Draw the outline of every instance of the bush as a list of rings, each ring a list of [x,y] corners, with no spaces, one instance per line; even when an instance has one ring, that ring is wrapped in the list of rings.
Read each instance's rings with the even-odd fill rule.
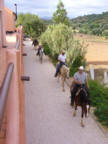
[[[45,55],[51,56],[49,55],[51,55],[51,51],[47,43],[44,42],[43,44],[44,50]]]
[[[15,25],[19,26],[17,25],[22,24],[23,25],[25,34],[30,35],[33,39],[35,37],[39,37],[42,33],[43,32],[46,30],[46,25],[44,23],[38,16],[31,14],[27,13],[29,14],[20,14],[18,15],[17,24]]]
[[[100,122],[104,125],[108,126],[108,101],[104,103],[102,103],[96,108],[95,113],[95,114],[98,118]]]
[[[59,25],[55,25],[49,26],[47,30],[41,35],[40,39],[42,42],[47,44],[47,47],[44,48],[48,50],[46,51],[50,51],[50,54],[47,54],[55,61],[53,62],[57,61],[58,56],[61,52],[62,48],[63,49],[66,51],[67,57],[67,62],[68,66],[72,69],[70,69],[70,75],[72,75],[75,70],[81,65],[85,63],[85,61],[86,47],[84,43],[81,43],[73,38],[73,32],[72,28],[64,24],[57,24]],[[72,68],[70,67],[74,67]],[[75,67],[75,69],[74,68]]]
[[[102,35],[107,37],[108,35],[108,30],[104,30],[106,31],[103,31]]]
[[[99,121],[103,124],[108,126],[108,88],[107,88],[103,85],[101,84],[97,81],[95,81],[89,80],[90,90],[90,99],[91,97],[92,106],[96,107],[95,111],[95,115],[97,116]]]
[[[80,28],[79,33],[85,34],[88,34],[88,31],[85,29],[81,29]]]
[[[102,34],[102,30],[99,28],[95,28],[91,30],[93,35],[98,35],[98,36]]]

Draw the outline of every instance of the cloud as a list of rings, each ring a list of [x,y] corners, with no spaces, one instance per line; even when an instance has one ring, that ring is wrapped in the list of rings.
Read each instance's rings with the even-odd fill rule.
[[[6,6],[7,6],[13,10],[15,9],[14,7],[14,3],[15,3],[19,4],[18,5],[18,12],[21,13],[19,12],[27,13],[27,12],[36,14],[40,16],[41,17],[51,17],[53,13],[56,9],[56,6],[58,2],[58,0],[53,0],[55,1],[49,0],[14,0],[15,1],[11,0],[5,0],[5,2]],[[108,11],[108,1],[106,0],[62,0],[64,3],[68,13],[68,16],[72,18],[73,17],[79,16],[82,15],[96,13],[100,13],[104,11]]]

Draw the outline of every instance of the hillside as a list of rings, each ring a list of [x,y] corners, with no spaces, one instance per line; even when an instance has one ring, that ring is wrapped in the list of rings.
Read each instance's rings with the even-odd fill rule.
[[[89,34],[99,35],[108,36],[108,12],[105,12],[101,14],[100,14],[84,15],[86,16],[77,17],[77,18],[70,20],[72,21],[72,25],[73,29],[77,29],[80,33]]]

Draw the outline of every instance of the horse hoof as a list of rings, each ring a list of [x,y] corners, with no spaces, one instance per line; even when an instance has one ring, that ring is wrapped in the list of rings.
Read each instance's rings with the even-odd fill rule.
[[[81,122],[81,127],[84,128],[86,126],[82,123]]]
[[[76,117],[76,113],[74,111],[73,116]]]

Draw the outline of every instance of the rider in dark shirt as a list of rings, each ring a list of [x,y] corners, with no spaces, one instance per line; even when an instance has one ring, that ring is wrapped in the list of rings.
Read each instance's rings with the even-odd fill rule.
[[[41,48],[44,52],[43,48],[42,43],[40,43],[38,48],[37,55],[38,56],[40,52]]]
[[[37,46],[39,43],[36,37],[33,41],[32,45]]]

